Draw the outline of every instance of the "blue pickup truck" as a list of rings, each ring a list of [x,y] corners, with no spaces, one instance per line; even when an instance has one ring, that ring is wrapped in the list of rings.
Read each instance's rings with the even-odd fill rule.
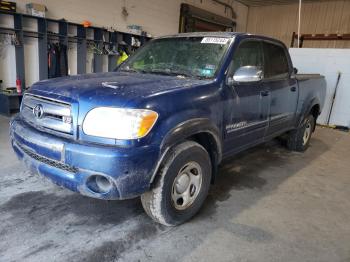
[[[33,85],[24,95],[20,113],[11,120],[10,135],[14,151],[33,171],[47,177],[55,183],[86,196],[107,200],[126,199],[140,196],[145,212],[156,221],[168,226],[181,224],[195,215],[205,200],[210,184],[214,182],[218,166],[224,158],[274,138],[283,136],[289,149],[299,151],[306,151],[324,102],[326,89],[324,77],[319,75],[298,75],[284,44],[277,40],[261,36],[241,33],[222,32],[218,33],[189,33],[157,38],[149,42],[113,72],[72,76],[41,81]]]

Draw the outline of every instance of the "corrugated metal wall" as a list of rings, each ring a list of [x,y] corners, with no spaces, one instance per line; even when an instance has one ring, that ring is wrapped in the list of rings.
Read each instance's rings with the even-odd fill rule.
[[[309,34],[350,33],[350,0],[343,0],[341,1],[332,1],[312,3],[303,3],[302,8],[301,29],[301,33]],[[293,31],[297,32],[298,16],[298,4],[292,4],[290,5],[281,5],[258,7],[250,7],[249,9],[247,23],[247,32],[266,35],[280,39],[288,46],[290,46]],[[305,41],[303,47],[339,48],[350,48],[350,41]]]

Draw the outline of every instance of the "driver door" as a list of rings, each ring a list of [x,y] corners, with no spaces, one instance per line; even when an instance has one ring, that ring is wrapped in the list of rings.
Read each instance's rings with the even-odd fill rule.
[[[225,109],[225,129],[224,134],[226,142],[224,146],[225,153],[232,153],[240,151],[257,144],[263,141],[264,136],[268,123],[269,97],[269,90],[265,89],[261,81],[257,80],[249,80],[246,82],[238,82],[234,81],[234,76],[237,77],[237,73],[243,75],[239,70],[243,67],[250,66],[263,71],[263,50],[261,41],[254,39],[243,40],[234,53],[232,61],[227,74],[227,78],[233,81],[226,81],[226,86],[229,98],[227,102],[229,104]]]

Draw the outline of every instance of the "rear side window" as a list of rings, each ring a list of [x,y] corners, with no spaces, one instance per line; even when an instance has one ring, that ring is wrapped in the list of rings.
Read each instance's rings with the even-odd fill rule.
[[[289,71],[289,67],[287,57],[284,48],[278,45],[273,44],[264,42],[263,44],[264,48],[264,53],[265,67],[264,74],[265,78],[278,77],[284,77],[288,76]]]
[[[235,52],[233,58],[233,59],[230,70],[230,75],[234,75],[237,69],[243,66],[255,66],[261,69],[262,69],[263,65],[263,58],[261,42],[257,41],[251,41],[253,40],[249,41],[246,41],[241,44]]]

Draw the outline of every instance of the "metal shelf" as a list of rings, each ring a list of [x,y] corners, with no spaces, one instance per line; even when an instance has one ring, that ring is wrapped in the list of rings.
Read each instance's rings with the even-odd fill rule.
[[[299,48],[302,48],[303,46],[304,41],[335,41],[339,40],[348,41],[350,40],[350,33],[344,34],[334,33],[330,33],[332,34],[300,34],[299,43]],[[298,34],[294,32],[293,31],[291,43],[291,47],[294,47],[295,43],[298,39]]]
[[[20,44],[15,46],[16,66],[16,78],[20,78],[23,90],[25,87],[25,67],[24,38],[38,38],[39,72],[39,79],[43,80],[48,78],[48,58],[47,60],[48,44],[51,41],[57,41],[68,46],[68,43],[77,43],[77,73],[80,74],[86,73],[86,62],[88,45],[92,43],[97,47],[102,49],[104,45],[108,45],[110,49],[118,49],[118,42],[124,41],[131,50],[136,48],[131,45],[133,37],[138,39],[142,45],[152,38],[145,35],[138,35],[125,32],[116,31],[112,32],[104,28],[94,26],[86,28],[79,24],[69,21],[38,17],[26,14],[0,11],[0,15],[12,15],[15,27],[0,27],[0,34],[15,34]],[[117,55],[113,54],[100,54],[94,53],[94,72],[102,72],[103,66],[103,60],[102,55],[108,56],[108,71],[112,71],[116,65]],[[27,30],[23,25],[25,19],[36,19],[38,31]],[[58,33],[48,31],[48,23],[54,23],[58,24]],[[77,32],[77,36],[68,35],[68,29],[76,26]],[[87,39],[87,30],[93,30],[93,39]]]

